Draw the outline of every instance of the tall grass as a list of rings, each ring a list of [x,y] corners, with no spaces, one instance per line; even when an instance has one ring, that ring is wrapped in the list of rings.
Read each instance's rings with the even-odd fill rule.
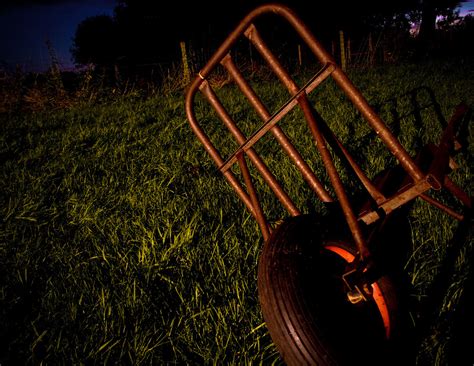
[[[103,104],[82,102],[67,109],[52,111],[0,115],[1,194],[0,251],[0,339],[2,364],[55,363],[254,364],[280,362],[260,314],[256,286],[256,268],[262,241],[257,225],[221,177],[188,126],[181,93],[156,94],[146,99],[120,95]],[[393,66],[350,75],[389,125],[396,129],[400,126],[400,138],[411,152],[438,134],[438,110],[447,118],[461,99],[474,106],[474,81],[472,65]],[[448,254],[457,223],[423,202],[417,202],[410,215],[412,255],[405,264],[415,305],[410,309],[416,324],[423,315],[416,306],[426,298]],[[452,276],[418,346],[418,362],[445,363],[452,343],[453,331],[450,321],[463,294],[472,256],[472,242],[468,237],[455,255]],[[351,150],[366,161],[363,165],[372,176],[393,163],[393,158],[374,140],[358,115],[345,104],[336,104],[344,98],[333,85],[327,82],[312,98],[321,113]],[[301,179],[269,138],[255,148],[264,156],[297,203],[309,210],[319,205],[300,184]],[[282,125],[322,177],[328,183],[296,111],[283,121]],[[227,86],[219,90],[219,96],[248,134],[257,124],[234,86]],[[229,153],[234,149],[203,99],[198,99],[198,114],[212,137]],[[461,157],[462,168],[455,172],[455,179],[471,192],[472,143],[467,154]],[[272,81],[255,85],[269,105],[276,105],[286,97]],[[284,213],[261,183],[258,187],[265,208],[276,221]],[[343,175],[346,185],[355,186],[348,175]]]

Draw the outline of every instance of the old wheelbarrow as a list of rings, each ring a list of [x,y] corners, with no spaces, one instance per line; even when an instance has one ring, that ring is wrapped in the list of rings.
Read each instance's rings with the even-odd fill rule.
[[[354,363],[358,359],[364,362],[384,354],[385,344],[395,333],[397,308],[396,291],[374,254],[381,238],[376,234],[393,212],[416,198],[420,198],[462,221],[464,216],[428,195],[428,191],[446,189],[467,207],[471,207],[471,198],[448,178],[451,160],[450,153],[459,147],[456,134],[458,124],[468,110],[463,104],[459,106],[442,134],[439,144],[427,146],[415,157],[411,157],[339,66],[292,10],[280,5],[271,4],[259,7],[246,16],[222,44],[192,82],[186,94],[186,113],[192,129],[231,186],[257,221],[265,241],[258,268],[258,285],[261,308],[271,336],[286,363],[290,365]],[[374,131],[398,162],[397,168],[379,174],[376,179],[370,180],[311,104],[307,96],[327,78],[332,78]],[[253,147],[267,132],[271,134],[294,163],[313,192],[323,202],[340,207],[329,225],[309,215],[304,216]],[[292,27],[321,64],[321,69],[300,88],[260,35],[255,22],[267,12],[283,18]],[[232,51],[238,40],[246,37],[291,95],[290,99],[275,112],[271,114],[234,61]],[[231,115],[220,101],[209,80],[212,73],[219,65],[223,67],[264,123],[249,137],[245,136]],[[296,106],[301,109],[332,186],[332,194],[327,190],[278,124],[281,119]],[[240,146],[225,161],[197,119],[194,108],[194,100],[198,91],[202,93]],[[263,210],[246,160],[250,162],[291,216],[275,227],[271,226]],[[351,203],[330,151],[337,153],[352,169],[369,197],[365,204],[356,207]],[[230,169],[237,163],[243,183]],[[330,225],[337,230],[328,230]]]

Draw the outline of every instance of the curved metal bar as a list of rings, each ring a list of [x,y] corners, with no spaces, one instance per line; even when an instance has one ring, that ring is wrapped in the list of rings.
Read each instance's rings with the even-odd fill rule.
[[[223,165],[224,161],[215,147],[209,138],[202,129],[198,123],[194,113],[193,100],[200,84],[195,78],[194,84],[196,88],[190,88],[186,97],[185,106],[187,116],[193,131],[204,146],[206,150],[214,161],[217,166]],[[257,217],[250,198],[241,185],[233,173],[229,170],[223,174],[233,189],[234,189],[240,198],[255,218]]]
[[[434,188],[440,188],[439,179],[431,179],[431,174],[425,175],[390,130],[370,106],[359,90],[351,82],[341,68],[337,66],[332,56],[327,52],[293,11],[285,6],[274,4],[269,4],[258,7],[244,18],[218,49],[192,82],[187,92],[186,99],[186,113],[192,129],[218,167],[222,167],[225,163],[219,153],[203,130],[199,125],[194,112],[193,103],[197,91],[203,87],[203,82],[217,65],[222,62],[226,66],[225,58],[236,41],[243,35],[249,38],[259,49],[267,60],[271,61],[269,57],[265,57],[265,53],[272,54],[266,46],[259,47],[260,40],[253,24],[254,20],[264,14],[273,13],[282,17],[290,24],[309,47],[312,52],[323,65],[334,65],[334,70],[331,70],[331,76],[376,133],[412,179],[415,185]],[[365,249],[364,241],[361,237],[357,222],[343,191],[342,183],[338,181],[337,173],[332,175],[333,168],[331,163],[324,162],[330,174],[332,183],[342,206],[346,206],[345,215],[360,251],[361,256],[365,257],[368,253]],[[229,169],[220,170],[255,217],[257,217],[251,198]],[[284,69],[270,62],[272,68],[280,79],[288,88],[292,94],[298,93],[298,87]],[[325,150],[325,131],[321,131],[319,126],[315,123],[308,123],[317,141],[318,148],[323,155],[330,159]],[[315,118],[310,116],[312,108],[305,94],[296,98],[305,112],[306,118],[310,120]],[[262,118],[268,119],[268,113],[250,91],[248,95]],[[285,142],[285,137],[279,133],[278,126],[267,124],[266,128],[274,133],[277,138]],[[371,185],[359,171],[358,175],[364,185],[370,192]],[[312,181],[323,200],[329,200],[324,191]],[[385,198],[372,195],[379,205]],[[287,151],[293,159],[297,157],[292,151]],[[297,211],[291,207],[289,211],[294,215]],[[304,168],[303,174],[310,178]],[[281,199],[283,194],[277,194]],[[250,142],[246,141],[244,145]]]
[[[293,11],[285,6],[277,4],[269,4],[258,7],[246,16],[213,55],[209,61],[201,70],[198,75],[193,81],[188,91],[187,100],[191,102],[201,83],[222,60],[227,54],[233,45],[241,35],[248,32],[251,33],[253,26],[252,22],[257,18],[266,13],[274,13],[281,16],[287,20],[306,43],[314,54],[323,65],[329,63],[336,64],[331,55],[327,52]],[[361,113],[407,172],[412,176],[415,181],[421,180],[424,175],[403,147],[369,105],[358,89],[352,83],[341,69],[337,65],[331,76],[343,90],[354,105]],[[192,107],[188,108],[188,102],[186,110],[194,131],[198,128],[192,124],[197,124]],[[204,143],[205,139],[198,135],[198,138]]]

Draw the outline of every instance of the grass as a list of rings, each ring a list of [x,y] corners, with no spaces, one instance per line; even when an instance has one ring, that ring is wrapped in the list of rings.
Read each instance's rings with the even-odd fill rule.
[[[257,225],[225,182],[192,134],[184,113],[183,94],[157,94],[148,99],[120,96],[106,104],[78,103],[69,109],[23,114],[1,114],[0,119],[1,192],[0,253],[0,339],[2,364],[47,363],[267,364],[280,362],[260,314],[256,285],[256,268],[262,241]],[[390,66],[365,72],[352,72],[350,76],[393,129],[400,125],[400,139],[412,153],[423,143],[438,139],[439,110],[446,119],[461,99],[474,106],[474,77],[472,65],[444,64]],[[425,336],[418,346],[417,363],[445,364],[455,332],[451,321],[462,298],[471,271],[472,243],[469,236],[459,245],[451,243],[457,223],[424,202],[416,202],[410,216],[412,255],[404,265],[411,284],[413,322],[419,324],[425,315],[416,307],[430,296],[430,289],[442,271],[447,258],[451,258],[452,273],[438,305],[434,306]],[[325,83],[312,97],[319,111],[353,152],[367,160],[363,165],[371,176],[393,163],[393,158],[374,140],[358,115],[345,104],[335,106],[342,97],[332,83]],[[255,147],[267,160],[298,205],[318,210],[320,206],[301,185],[301,179],[270,139]],[[328,185],[327,180],[295,111],[281,124]],[[241,122],[247,134],[257,126],[251,112],[233,86],[226,86],[218,91],[222,101]],[[228,155],[234,146],[216,123],[213,113],[203,100],[198,99],[198,117]],[[461,167],[453,178],[471,192],[472,143],[467,154],[460,156]],[[269,80],[254,85],[274,109],[286,96]],[[262,184],[258,186],[265,207],[274,222],[285,214]],[[342,175],[346,184],[357,189],[346,173]]]

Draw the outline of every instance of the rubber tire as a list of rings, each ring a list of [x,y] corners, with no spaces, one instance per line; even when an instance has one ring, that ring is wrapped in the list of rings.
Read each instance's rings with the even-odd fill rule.
[[[258,273],[258,287],[260,304],[267,327],[273,341],[287,365],[299,365],[390,364],[390,354],[386,331],[379,309],[373,300],[355,305],[350,304],[346,299],[343,284],[340,277],[347,265],[347,260],[327,247],[338,248],[342,251],[356,256],[356,252],[347,240],[329,238],[329,233],[312,216],[303,215],[285,220],[273,233],[265,244],[259,260]],[[376,283],[387,309],[391,331],[393,333],[396,321],[396,300],[394,288],[388,278],[382,277]]]

